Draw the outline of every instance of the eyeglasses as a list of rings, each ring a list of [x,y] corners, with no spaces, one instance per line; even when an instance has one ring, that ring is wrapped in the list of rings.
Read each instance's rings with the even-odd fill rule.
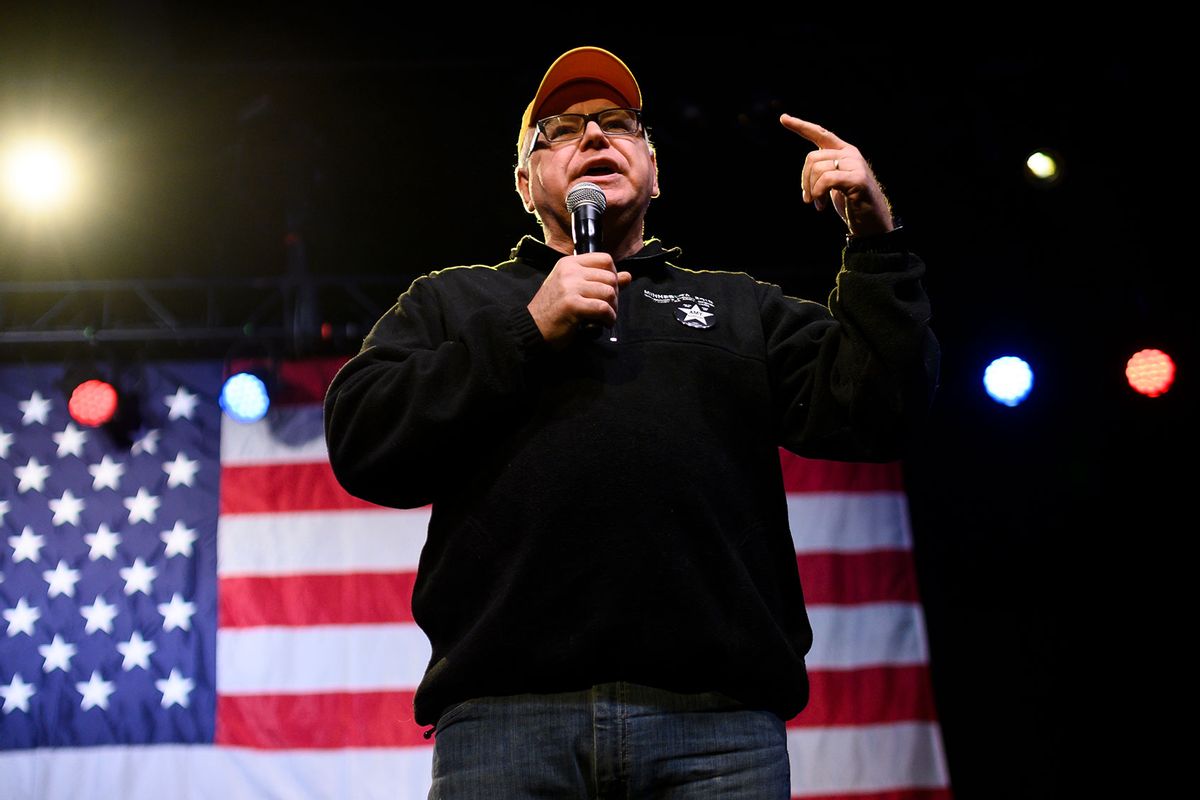
[[[595,120],[605,136],[638,136],[642,131],[642,113],[640,109],[626,108],[611,108],[588,114],[576,114],[572,113],[556,115],[539,120],[536,124],[537,129],[549,144],[555,144],[580,138],[584,135],[588,122]],[[531,156],[536,147],[538,137],[536,133],[532,138],[525,160]]]

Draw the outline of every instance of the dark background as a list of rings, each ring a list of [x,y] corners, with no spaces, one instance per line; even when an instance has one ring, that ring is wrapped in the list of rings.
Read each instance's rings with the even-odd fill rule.
[[[97,7],[48,6],[34,13],[7,8],[0,26],[0,145],[31,118],[68,134],[91,159],[91,199],[75,218],[49,226],[0,210],[0,282],[110,278],[376,275],[396,281],[373,298],[384,308],[415,275],[454,264],[499,262],[522,234],[537,232],[512,189],[518,119],[547,65],[566,48],[593,43],[616,51],[636,72],[658,153],[663,194],[651,207],[646,232],[684,249],[684,267],[743,270],[801,296],[824,300],[833,284],[844,234],[840,221],[803,204],[796,186],[808,143],[778,126],[781,110],[819,122],[867,154],[925,263],[944,364],[927,437],[907,463],[918,573],[926,608],[936,700],[957,797],[1052,797],[1084,787],[1154,794],[1186,751],[1159,724],[1172,711],[1187,725],[1195,706],[1185,656],[1189,524],[1178,499],[1191,487],[1194,325],[1192,302],[1194,179],[1186,117],[1194,99],[1189,49],[1166,30],[1144,31],[1127,20],[1038,16],[1031,11],[965,20],[875,19],[867,25],[842,8],[804,8],[801,20],[751,15],[708,21],[709,34],[686,36],[651,28],[635,8],[593,10],[616,25],[570,25],[555,7],[513,6],[510,30],[463,35],[456,20],[415,27],[402,12],[313,12],[282,6],[202,12],[167,3],[129,2]],[[994,403],[981,391],[982,370],[991,359],[1009,353],[1022,355],[1037,373],[1031,399],[1013,410]],[[1133,352],[1151,345],[1171,352],[1180,370],[1168,395],[1148,401],[1125,386],[1122,366]],[[370,319],[331,298],[319,310],[335,333],[304,348],[312,354],[352,353]],[[1036,185],[1022,170],[1025,156],[1038,147],[1055,151],[1065,172],[1053,186]],[[230,343],[160,344],[140,355],[223,357]],[[75,358],[78,346],[0,347],[3,360]],[[40,314],[26,296],[9,296],[0,328],[16,329]],[[576,34],[534,35],[548,21]]]

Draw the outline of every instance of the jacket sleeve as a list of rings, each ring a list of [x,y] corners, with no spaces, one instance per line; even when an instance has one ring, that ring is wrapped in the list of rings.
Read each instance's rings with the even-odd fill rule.
[[[762,309],[768,364],[779,444],[796,453],[807,457],[855,461],[888,461],[899,457],[925,422],[937,383],[940,347],[930,328],[930,304],[920,281],[925,264],[901,245],[897,236],[887,234],[847,247],[828,307],[785,296],[778,286],[766,285]]]
[[[430,276],[418,279],[365,338],[361,351],[341,368],[328,389],[324,406],[326,443],[334,475],[349,493],[379,505],[412,508],[433,502],[442,487],[462,469],[480,442],[505,427],[506,415],[526,392],[527,373],[545,347],[543,337],[525,306],[485,305],[468,314],[449,331],[444,296]]]

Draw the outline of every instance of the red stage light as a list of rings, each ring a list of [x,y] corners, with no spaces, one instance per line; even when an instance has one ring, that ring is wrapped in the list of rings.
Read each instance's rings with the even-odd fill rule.
[[[1137,392],[1150,397],[1156,397],[1166,392],[1172,384],[1175,373],[1175,364],[1166,353],[1156,349],[1144,349],[1134,354],[1127,363],[1125,373],[1130,386]]]
[[[85,426],[95,427],[110,421],[116,413],[118,402],[118,396],[114,387],[104,381],[93,379],[79,384],[73,391],[68,404],[69,415],[77,422]]]

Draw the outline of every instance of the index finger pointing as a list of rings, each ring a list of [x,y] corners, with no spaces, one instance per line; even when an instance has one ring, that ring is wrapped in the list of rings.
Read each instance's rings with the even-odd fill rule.
[[[832,132],[819,125],[785,113],[780,116],[780,123],[786,128],[802,136],[822,148],[843,148],[847,144]]]

